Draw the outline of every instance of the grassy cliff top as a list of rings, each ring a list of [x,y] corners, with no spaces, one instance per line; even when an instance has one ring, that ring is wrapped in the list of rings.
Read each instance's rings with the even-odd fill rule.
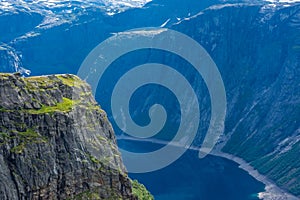
[[[26,110],[32,114],[47,113],[52,113],[56,111],[69,112],[74,105],[79,103],[88,106],[86,107],[96,108],[97,104],[93,97],[90,86],[78,77],[70,74],[52,75],[43,76],[21,77],[19,73],[12,74],[4,73],[0,73],[0,83],[1,85],[0,90],[1,94],[0,99],[0,110],[4,111],[15,110]]]

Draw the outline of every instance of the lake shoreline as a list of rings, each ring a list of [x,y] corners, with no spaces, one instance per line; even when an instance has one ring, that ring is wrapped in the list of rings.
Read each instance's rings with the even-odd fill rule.
[[[265,191],[257,194],[259,199],[268,200],[299,200],[299,198],[291,194],[277,186],[275,183],[265,176],[261,174],[251,166],[251,165],[241,158],[221,151],[221,150],[223,146],[220,144],[215,147],[215,149],[211,151],[208,155],[224,158],[228,160],[232,161],[238,164],[240,169],[244,170],[244,171],[248,172],[248,174],[257,180],[265,185]],[[171,145],[196,151],[200,151],[200,148],[195,146],[185,147],[181,144],[177,143],[173,143],[171,144],[166,141],[159,140],[155,139],[136,139],[129,137],[124,136],[120,136],[116,139],[123,140],[138,141],[149,142],[157,144],[166,145]]]
[[[258,181],[263,183],[265,186],[265,191],[263,192],[258,193],[258,198],[265,200],[299,200],[299,198],[287,192],[280,188],[273,182],[265,176],[261,174],[256,170],[248,163],[244,160],[243,159],[233,155],[225,153],[221,151],[214,151],[210,152],[210,156],[211,155],[224,158],[232,161],[238,164],[239,164],[239,168],[240,168],[247,172],[254,178]]]

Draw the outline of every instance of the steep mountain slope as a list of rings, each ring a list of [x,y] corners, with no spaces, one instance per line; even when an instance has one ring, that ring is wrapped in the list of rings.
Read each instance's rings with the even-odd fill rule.
[[[0,175],[0,199],[6,200],[37,199],[138,199],[132,192],[131,183],[126,173],[116,145],[114,133],[105,113],[98,105],[92,97],[89,86],[74,75],[58,75],[39,77],[21,78],[20,75],[0,74]],[[151,199],[149,194],[135,182],[135,194],[143,194]],[[144,190],[139,191],[140,187]]]
[[[214,6],[200,13],[196,16],[173,27],[190,35],[204,46],[209,52],[220,69],[226,87],[228,102],[227,118],[225,135],[223,139],[224,151],[238,156],[249,162],[263,174],[265,174],[273,180],[280,186],[299,196],[300,192],[300,131],[300,53],[299,48],[300,40],[300,6],[282,7],[274,7],[251,5],[236,5]]]

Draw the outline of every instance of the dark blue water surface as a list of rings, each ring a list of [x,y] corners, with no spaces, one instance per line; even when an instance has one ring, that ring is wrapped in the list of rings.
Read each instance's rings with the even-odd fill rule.
[[[214,156],[208,156],[203,159],[198,159],[198,152],[194,150],[188,150],[182,157],[172,164],[165,168],[158,171],[141,174],[130,174],[131,179],[136,179],[143,183],[154,196],[156,200],[250,200],[259,199],[257,193],[264,191],[264,185],[256,180],[243,170],[239,168],[235,162],[222,158]],[[118,141],[120,147],[128,148],[132,151],[148,150],[149,151],[159,148],[160,144],[132,141]]]

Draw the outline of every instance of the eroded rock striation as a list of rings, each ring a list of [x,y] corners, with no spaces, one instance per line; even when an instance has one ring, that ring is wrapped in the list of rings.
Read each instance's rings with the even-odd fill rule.
[[[16,74],[0,74],[0,196],[0,200],[51,199],[138,199],[132,192],[132,186],[122,162],[116,143],[114,133],[105,113],[98,105],[94,99],[88,84],[73,75],[57,75],[23,78]]]

